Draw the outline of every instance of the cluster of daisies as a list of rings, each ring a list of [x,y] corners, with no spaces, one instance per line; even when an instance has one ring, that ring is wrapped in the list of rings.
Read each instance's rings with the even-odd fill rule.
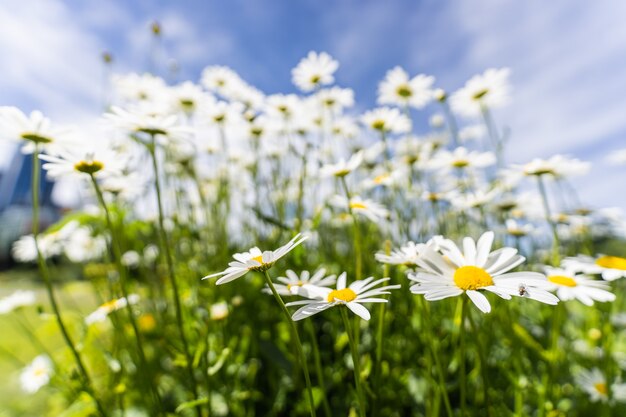
[[[300,94],[264,94],[227,66],[206,67],[199,81],[168,85],[162,78],[149,74],[116,75],[111,79],[112,101],[95,126],[58,126],[38,111],[27,114],[14,107],[0,107],[0,139],[14,142],[25,154],[37,154],[47,175],[61,188],[76,190],[75,205],[98,217],[104,213],[89,204],[101,201],[121,207],[128,219],[157,223],[152,185],[161,183],[166,216],[162,222],[163,234],[184,226],[204,240],[202,257],[218,258],[225,248],[240,247],[251,241],[268,241],[293,230],[294,238],[277,250],[252,249],[234,255],[226,270],[206,276],[223,285],[256,271],[268,279],[264,293],[289,298],[283,307],[295,322],[336,307],[346,308],[365,321],[370,319],[369,303],[388,303],[401,286],[430,302],[465,295],[483,314],[492,311],[489,297],[524,298],[550,305],[576,299],[586,306],[616,300],[609,282],[626,276],[626,258],[614,255],[559,257],[564,248],[585,248],[599,238],[626,238],[626,220],[619,209],[592,209],[580,204],[568,181],[589,171],[591,164],[563,154],[508,166],[504,153],[507,137],[491,113],[510,102],[509,69],[486,69],[455,90],[444,89],[431,74],[412,74],[400,67],[391,68],[378,85],[377,107],[359,113],[355,108],[355,91],[334,84],[339,63],[327,53],[310,52],[292,71],[292,81]],[[407,283],[391,283],[390,277],[362,279],[359,262],[354,271],[329,274],[331,264],[312,272],[288,270],[274,280],[268,275],[274,264],[308,239],[321,243],[322,233],[333,233],[332,248],[341,260],[353,255],[340,237],[353,226],[354,257],[373,256],[380,263],[404,268]],[[45,259],[60,257],[84,265],[105,259],[112,237],[87,224],[70,221],[43,233],[36,239],[30,234],[14,242],[12,256],[20,262],[36,262],[38,250]],[[131,293],[114,295],[82,320],[85,327],[96,326],[124,307],[131,312],[146,299]],[[164,248],[148,243],[123,251],[120,262],[125,268],[156,267]],[[606,382],[596,370],[581,374],[581,383],[594,399],[620,399],[624,390],[618,381]],[[53,367],[49,357],[39,356],[24,370],[23,388],[32,393],[49,382]],[[404,245],[387,252],[358,253],[363,231]],[[33,294],[17,293],[0,301],[0,315],[34,303]],[[207,315],[216,321],[228,318],[230,302],[215,300]],[[171,241],[183,258],[195,245]],[[539,266],[519,271],[526,258],[529,253]],[[625,150],[611,154],[614,163],[626,163]],[[419,125],[418,111],[428,116],[428,132]],[[458,245],[450,239],[469,235]],[[197,256],[189,265],[199,270]]]

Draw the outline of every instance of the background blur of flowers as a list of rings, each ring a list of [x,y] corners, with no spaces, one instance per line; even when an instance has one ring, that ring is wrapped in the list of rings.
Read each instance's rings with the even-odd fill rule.
[[[288,1],[235,0],[222,3],[190,0],[184,2],[68,0],[5,0],[0,3],[0,75],[0,105],[14,105],[27,112],[37,108],[57,122],[94,124],[108,98],[101,56],[105,50],[113,54],[113,71],[121,73],[149,70],[171,82],[188,79],[199,80],[201,69],[210,64],[226,65],[236,70],[244,79],[266,93],[294,92],[288,72],[310,50],[327,51],[343,65],[336,77],[339,85],[356,90],[356,110],[372,107],[376,99],[376,85],[393,65],[400,65],[410,73],[436,74],[438,84],[454,89],[462,86],[468,75],[482,72],[486,68],[511,67],[512,101],[497,114],[511,128],[512,136],[507,149],[507,161],[522,163],[536,157],[545,158],[564,150],[576,157],[594,163],[590,175],[576,181],[583,199],[593,206],[626,206],[624,194],[613,192],[621,186],[620,169],[606,159],[617,149],[626,148],[626,100],[623,64],[626,60],[626,3],[609,1],[502,2],[493,0],[458,2],[391,0],[386,2],[346,0],[329,4],[312,0]],[[147,29],[154,19],[162,23],[161,46],[155,46]],[[12,154],[0,143],[0,169],[8,167]],[[57,198],[66,204],[74,202],[75,194],[57,192]],[[428,112],[420,112],[420,117],[428,118]]]

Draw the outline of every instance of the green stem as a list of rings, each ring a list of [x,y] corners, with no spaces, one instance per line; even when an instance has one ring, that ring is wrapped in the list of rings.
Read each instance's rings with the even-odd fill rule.
[[[465,366],[466,356],[465,319],[467,312],[467,297],[463,296],[461,301],[462,305],[460,327],[459,331],[460,335],[459,366],[460,366],[460,378],[461,416],[464,417],[467,415],[466,403],[467,393],[467,387],[466,364]]]
[[[348,204],[348,211],[350,215],[353,220],[353,233],[355,253],[355,280],[360,280],[362,276],[362,254],[361,241],[360,230],[358,220],[350,205],[351,194],[350,193],[344,176],[341,176],[341,181]]]
[[[107,205],[102,192],[94,175],[90,173],[90,178],[92,183],[98,200],[104,212],[106,221],[111,237],[109,244],[120,279],[120,286],[123,296],[127,301],[126,308],[129,319],[135,338],[139,357],[141,365],[146,371],[152,374],[147,361],[141,335],[134,314],[131,303],[129,301],[127,271],[125,267],[121,262],[122,256],[121,242],[112,221],[110,211]],[[162,411],[162,402],[152,375],[148,378],[148,383],[155,402],[154,407],[160,415]]]
[[[553,236],[552,256],[552,260],[553,266],[558,267],[560,264],[560,242],[556,225],[552,218],[550,209],[545,185],[543,179],[543,175],[537,175],[537,182],[542,201],[545,216],[548,223],[551,229]]]
[[[488,384],[487,386],[489,380],[487,370],[487,364],[484,352],[480,338],[480,334],[470,312],[467,316],[473,333],[473,340],[475,341],[480,361],[480,369],[483,381],[483,389],[484,403],[487,410],[487,415],[490,416],[492,415],[492,411],[490,406]]]
[[[359,405],[359,413],[360,417],[365,417],[366,413],[366,408],[365,399],[361,383],[360,360],[358,352],[358,343],[355,339],[355,336],[351,326],[345,306],[340,306],[341,315],[346,331],[348,334],[349,341],[353,363],[355,383]]]
[[[193,368],[193,359],[190,352],[188,342],[184,331],[183,316],[178,285],[174,269],[173,260],[164,225],[164,217],[159,176],[158,162],[156,154],[156,140],[155,135],[151,135],[151,143],[147,146],[151,156],[155,181],[155,190],[157,195],[158,217],[159,226],[158,230],[160,239],[161,249],[165,254],[168,271],[168,275],[173,291],[173,297],[175,308],[176,320],[186,360],[186,367],[192,390],[194,400],[198,400],[198,390]],[[196,406],[196,414],[201,417],[202,413],[200,405]]]
[[[426,346],[434,361],[437,375],[439,390],[442,396],[448,417],[453,417],[454,415],[451,405],[445,381],[445,374],[439,356],[437,347],[439,343],[433,334],[431,326],[430,311],[427,303],[422,298],[421,303],[423,319],[422,321],[425,334],[426,333],[425,337],[427,341]],[[433,343],[427,343],[431,341]]]
[[[81,356],[76,347],[63,321],[49,273],[45,260],[38,244],[39,224],[39,196],[40,178],[39,147],[35,143],[35,149],[32,156],[32,207],[33,211],[32,220],[32,227],[33,237],[37,254],[37,260],[39,269],[44,282],[49,300],[58,325],[65,342],[70,349],[79,371],[81,378],[81,383],[83,390],[90,394],[96,404],[99,414],[103,417],[108,416],[102,404],[95,396],[91,379],[82,360]]]
[[[324,409],[326,417],[331,417],[332,413],[328,402],[323,370],[321,362],[321,358],[317,341],[317,338],[313,324],[312,320],[306,320],[305,326],[310,336],[313,353],[314,360],[318,382],[323,393],[322,398],[322,402]]]
[[[265,280],[287,321],[289,322],[292,335],[297,352],[299,362],[302,366],[308,393],[310,412],[312,417],[316,416],[315,406],[309,372],[307,363],[297,329],[285,304],[275,288],[267,270],[263,271]]]

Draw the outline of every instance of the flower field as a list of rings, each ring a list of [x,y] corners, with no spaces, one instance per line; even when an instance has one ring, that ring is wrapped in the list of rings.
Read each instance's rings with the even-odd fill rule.
[[[626,416],[626,220],[618,210],[587,204],[572,182],[589,171],[590,164],[563,153],[517,165],[507,162],[508,128],[495,115],[512,100],[509,69],[488,68],[454,91],[429,74],[410,74],[399,66],[391,68],[377,86],[377,108],[359,109],[352,90],[335,84],[340,62],[325,52],[310,52],[292,70],[291,77],[300,94],[264,94],[226,66],[206,66],[200,80],[171,85],[153,74],[113,74],[110,102],[93,131],[59,124],[37,111],[26,113],[16,107],[0,107],[0,140],[15,142],[31,160],[32,231],[12,244],[12,258],[20,264],[0,280],[0,361],[0,416],[122,417],[151,416],[359,416]],[[42,179],[71,182],[85,203],[46,228],[40,218]],[[612,155],[616,163],[626,163],[626,150]]]

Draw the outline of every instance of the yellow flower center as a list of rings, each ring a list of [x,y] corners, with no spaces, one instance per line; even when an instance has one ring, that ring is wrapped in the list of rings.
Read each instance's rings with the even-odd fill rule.
[[[371,123],[372,128],[376,130],[381,130],[381,131],[385,129],[385,124],[384,120],[379,120],[381,119],[377,120],[376,120]]]
[[[26,132],[20,135],[22,139],[31,141],[35,143],[44,144],[53,142],[53,140],[52,139],[41,135],[37,133],[30,132]]]
[[[576,287],[577,283],[574,279],[570,277],[557,275],[552,275],[554,276],[548,276],[548,281],[558,285],[572,287]]]
[[[318,84],[320,82],[321,78],[319,75],[313,75],[312,77],[311,75],[310,82],[313,84]]]
[[[465,160],[457,160],[452,163],[452,165],[453,167],[458,168],[463,168],[468,166],[469,165],[469,161]]]
[[[103,169],[104,168],[104,164],[98,161],[81,161],[74,164],[74,169],[77,171],[88,174],[93,174]]]
[[[603,256],[597,259],[595,263],[599,266],[611,269],[626,270],[626,258],[619,257],[613,256]]]
[[[400,85],[396,90],[397,93],[400,97],[405,98],[412,96],[412,92],[408,85]]]
[[[358,202],[351,202],[349,205],[350,208],[353,209],[367,209],[367,207],[364,203]]]
[[[291,284],[287,284],[287,289],[290,290],[294,287],[300,287],[304,285],[304,282],[302,281],[298,281],[295,283]]]
[[[111,300],[101,305],[100,307],[108,312],[114,311],[116,309],[117,305],[117,300]]]
[[[473,97],[474,100],[479,100],[485,96],[489,91],[488,89],[483,89],[474,94]]]
[[[356,299],[357,295],[354,291],[348,288],[338,290],[334,290],[329,293],[327,300],[329,302],[333,302],[337,300],[346,302],[350,302]]]
[[[36,368],[33,373],[36,377],[42,376],[47,374],[47,373],[46,369],[42,368]]]
[[[386,173],[384,174],[382,174],[374,178],[374,183],[379,184],[383,183],[384,181],[390,177],[390,174]]]
[[[603,395],[607,395],[608,393],[608,389],[606,383],[600,382],[594,384],[594,389],[595,387],[596,391]]]
[[[262,255],[258,255],[260,256],[253,257],[252,260],[254,260],[260,263],[261,264],[263,264]]]
[[[491,275],[481,268],[474,266],[464,266],[459,268],[455,271],[453,279],[458,288],[465,290],[474,290],[488,286],[493,285],[494,283]]]

